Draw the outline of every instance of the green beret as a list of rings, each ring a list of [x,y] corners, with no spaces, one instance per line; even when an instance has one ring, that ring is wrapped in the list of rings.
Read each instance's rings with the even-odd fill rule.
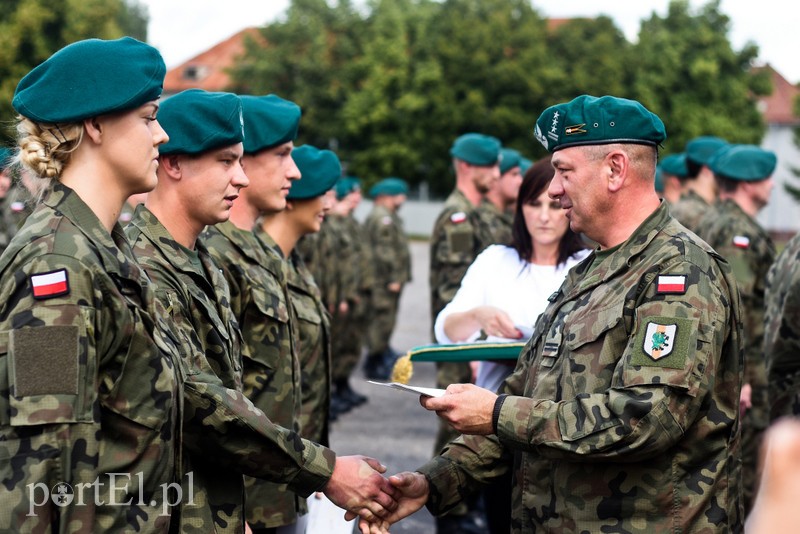
[[[664,190],[663,171],[661,167],[657,167],[655,174],[655,191],[662,194]]]
[[[533,161],[527,158],[523,157],[521,157],[520,162],[520,169],[522,174],[525,174],[529,168],[533,165]]]
[[[14,151],[8,148],[4,147],[0,147],[0,172],[1,172],[11,165],[14,155]]]
[[[777,157],[775,153],[753,145],[729,145],[728,147],[718,151],[710,161],[709,166],[715,174],[732,180],[745,181],[759,181],[769,178],[773,173],[777,165]]]
[[[169,142],[159,147],[160,154],[198,154],[214,149],[233,145],[243,141],[244,134],[241,99],[233,93],[209,92],[198,89],[188,89],[164,100],[161,104],[157,119],[169,136]]]
[[[361,183],[359,179],[355,177],[350,176],[346,177],[343,177],[338,180],[335,185],[336,196],[339,201],[349,194],[361,188]]]
[[[680,154],[672,154],[663,158],[658,167],[666,174],[672,175],[680,178],[684,178],[688,177],[688,169],[686,163],[686,156],[684,152]]]
[[[390,177],[381,180],[371,187],[369,191],[369,196],[372,198],[382,195],[392,196],[395,195],[408,195],[409,189],[407,182],[402,179],[394,177]]]
[[[537,120],[534,135],[550,153],[570,146],[621,143],[645,144],[656,146],[666,139],[665,127],[660,118],[636,101],[610,96],[597,97],[586,95],[582,95],[567,103],[557,104],[546,109]]]
[[[292,183],[287,199],[292,200],[310,199],[322,195],[332,188],[341,175],[341,165],[339,159],[335,153],[329,150],[322,150],[310,145],[304,145],[294,149],[291,154],[301,174],[301,178]]]
[[[721,148],[725,147],[728,143],[724,140],[720,138],[711,136],[704,136],[693,139],[687,143],[685,151],[687,159],[700,165],[704,165],[708,166],[713,155]]]
[[[270,95],[258,97],[247,95],[241,96],[245,130],[244,152],[248,154],[253,154],[262,150],[274,147],[296,139],[301,113],[300,107],[294,103],[274,95]]]
[[[501,175],[509,171],[515,167],[521,166],[521,155],[517,150],[506,148],[501,149],[500,171]]]
[[[153,47],[129,37],[119,39],[110,41],[91,39],[76,42],[61,49],[31,71],[17,85],[12,102],[13,107],[21,115],[36,122],[52,123],[75,122],[107,113],[129,110],[160,97],[166,68],[160,53]]]
[[[452,157],[462,160],[472,165],[485,166],[492,166],[499,163],[501,144],[499,140],[493,137],[476,133],[467,133],[457,138],[451,148],[450,153]]]

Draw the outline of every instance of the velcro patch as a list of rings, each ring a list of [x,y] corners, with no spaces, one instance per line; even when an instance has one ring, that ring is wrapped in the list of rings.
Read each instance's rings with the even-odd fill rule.
[[[640,325],[635,338],[631,360],[632,365],[680,369],[684,368],[687,356],[693,347],[697,326],[697,321],[693,319],[672,317],[645,317]]]
[[[657,278],[657,284],[656,291],[660,294],[685,294],[687,285],[686,279],[686,275],[659,275]]]
[[[54,271],[34,274],[30,276],[30,281],[34,298],[40,300],[57,297],[69,294],[70,290],[67,269],[60,269]]]
[[[12,330],[10,336],[9,352],[13,357],[13,368],[14,396],[19,397],[38,395],[63,394],[78,394],[78,327],[72,325],[23,328]]]

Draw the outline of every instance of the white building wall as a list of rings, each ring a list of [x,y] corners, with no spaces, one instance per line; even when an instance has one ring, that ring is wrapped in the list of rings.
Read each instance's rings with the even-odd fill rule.
[[[800,230],[800,204],[783,187],[787,183],[800,188],[800,179],[792,173],[791,168],[800,169],[800,149],[795,145],[792,127],[788,126],[770,125],[761,146],[776,153],[778,157],[778,165],[773,177],[775,184],[771,195],[770,202],[759,214],[758,220],[767,230],[777,232],[796,232]]]

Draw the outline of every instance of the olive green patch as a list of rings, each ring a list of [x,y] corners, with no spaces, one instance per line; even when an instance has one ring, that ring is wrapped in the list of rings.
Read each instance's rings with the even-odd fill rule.
[[[11,331],[9,351],[13,361],[14,396],[19,397],[54,394],[78,394],[78,327],[73,325],[23,328]]]
[[[473,237],[471,230],[466,230],[459,228],[447,231],[447,236],[451,252],[460,254],[464,253],[468,253],[472,251],[473,245],[472,241]]]
[[[650,316],[642,319],[635,337],[631,361],[631,365],[680,369],[684,368],[689,351],[694,348],[696,333],[698,325],[696,319],[670,317]]]

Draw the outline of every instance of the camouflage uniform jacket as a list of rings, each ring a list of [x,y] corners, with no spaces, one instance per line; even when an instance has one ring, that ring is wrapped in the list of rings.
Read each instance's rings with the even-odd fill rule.
[[[0,255],[4,251],[14,234],[11,230],[12,228],[11,220],[9,216],[9,209],[5,198],[0,198]]]
[[[485,245],[496,244],[510,245],[512,240],[513,215],[499,210],[492,202],[484,198],[478,206],[476,211],[484,234],[490,236],[491,242]]]
[[[776,254],[774,245],[768,234],[753,218],[748,215],[732,200],[726,199],[718,204],[716,220],[712,226],[702,230],[709,245],[728,261],[737,282],[743,306],[744,339],[745,345],[745,382],[752,386],[752,407],[749,416],[758,428],[765,428],[769,421],[768,410],[766,364],[764,355],[765,295],[768,270],[775,260]]]
[[[311,234],[307,234],[300,239],[295,248],[312,274],[321,294],[322,299],[327,309],[334,310],[342,297],[340,270],[344,267],[338,259],[339,228],[326,217],[319,232]]]
[[[439,514],[456,504],[463,493],[509,469],[513,458],[512,533],[620,532],[635,533],[684,532],[740,532],[742,528],[739,415],[738,405],[743,367],[738,293],[726,262],[671,218],[664,204],[623,243],[593,265],[594,253],[573,269],[535,325],[535,334],[521,353],[517,368],[500,389],[506,396],[498,415],[496,436],[461,436],[421,470],[432,481],[429,508]]]
[[[364,223],[372,253],[375,279],[375,284],[373,288],[373,303],[380,308],[380,297],[388,292],[388,284],[398,282],[402,285],[411,280],[411,264],[410,251],[407,237],[404,231],[402,221],[396,213],[384,207],[375,205]]]
[[[259,240],[254,232],[242,230],[229,221],[209,228],[204,235],[203,241],[216,263],[220,266],[231,291],[231,308],[240,326],[243,340],[242,351],[245,395],[276,424],[298,432],[301,400],[300,370],[295,340],[295,318],[290,309],[285,262],[270,237],[258,229],[263,238]],[[247,521],[260,528],[270,528],[296,522],[297,514],[305,512],[305,501],[286,489],[286,484],[277,484],[248,477],[246,481],[247,489]]]
[[[694,190],[689,190],[681,195],[679,199],[674,205],[670,206],[670,211],[673,217],[690,230],[699,235],[700,222],[711,206],[698,194]]]
[[[145,274],[137,265],[119,224],[109,233],[81,198],[67,187],[56,183],[0,257],[0,458],[0,532],[168,532],[170,523],[169,509],[162,510],[162,485],[175,482],[180,420],[178,352],[160,336],[153,337],[160,317]],[[58,488],[72,504],[55,506],[57,483],[69,484]],[[96,504],[131,501],[124,506]]]
[[[448,197],[434,225],[430,240],[430,263],[429,282],[431,294],[431,316],[436,317],[446,304],[452,300],[460,285],[461,280],[469,267],[477,256],[488,244],[482,236],[480,223],[474,207],[462,192],[456,189]]]
[[[354,232],[350,223],[351,217],[334,214],[326,216],[324,224],[330,225],[335,242],[334,245],[335,255],[332,259],[335,266],[339,301],[353,302],[358,296],[360,282],[358,269],[359,265],[357,256],[360,247],[366,246],[357,241],[362,237],[358,231]]]
[[[304,441],[292,430],[279,427],[249,401],[242,391],[240,343],[237,323],[229,307],[227,283],[199,240],[197,246],[200,265],[192,261],[186,251],[178,245],[151,212],[140,205],[126,232],[142,265],[153,278],[157,297],[168,308],[170,335],[181,342],[186,379],[183,385],[185,453],[184,470],[193,473],[194,501],[181,504],[182,531],[242,532],[244,485],[242,474],[288,483],[293,490],[309,494],[324,485],[332,472],[334,459],[332,452]]]
[[[767,279],[764,353],[767,361],[770,411],[772,420],[785,415],[800,415],[800,234],[796,234],[787,244],[769,271]]]
[[[297,318],[296,338],[302,375],[301,436],[315,442],[327,445],[329,441],[328,417],[330,401],[331,362],[330,330],[330,318],[320,298],[319,291],[310,272],[305,266],[299,255],[293,252],[289,261],[288,284],[291,305]]]

